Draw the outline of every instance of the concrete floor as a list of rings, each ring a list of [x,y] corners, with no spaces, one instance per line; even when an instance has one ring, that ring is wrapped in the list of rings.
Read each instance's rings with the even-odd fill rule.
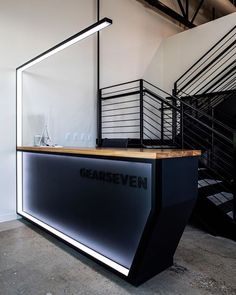
[[[196,295],[210,294],[219,295],[236,295],[236,243],[226,239],[213,237],[192,227],[187,227],[175,256],[175,265],[137,288],[132,286],[113,274],[59,241],[30,224],[19,220],[0,224],[0,295],[30,294],[34,295],[89,294],[104,295],[147,294]]]

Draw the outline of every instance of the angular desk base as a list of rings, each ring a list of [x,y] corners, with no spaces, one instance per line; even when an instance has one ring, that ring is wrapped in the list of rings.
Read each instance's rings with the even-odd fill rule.
[[[131,283],[137,286],[172,265],[174,254],[197,197],[197,173],[198,157],[190,157],[163,159],[143,159],[74,155],[32,152],[18,152],[18,191],[17,210],[20,215],[50,232],[97,261],[109,267]]]

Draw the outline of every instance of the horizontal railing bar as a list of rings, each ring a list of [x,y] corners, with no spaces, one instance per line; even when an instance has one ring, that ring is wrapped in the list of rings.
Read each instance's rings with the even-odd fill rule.
[[[209,126],[204,123],[196,118],[185,112],[185,115],[191,118],[195,121],[202,125],[208,129],[212,132],[223,138],[223,139],[229,143],[233,144],[232,143],[232,141],[227,137],[223,135],[216,130]]]
[[[144,104],[147,104],[148,105],[157,111],[160,112],[159,109],[154,106],[145,100],[144,99]]]
[[[219,76],[214,73],[217,72],[223,65],[224,67],[224,64],[220,64],[214,71],[211,71],[214,67],[218,65],[218,63],[215,63],[209,68],[207,72],[203,72],[198,78],[197,76],[197,81],[193,81],[193,83],[189,84],[187,88],[184,87],[183,90],[184,88],[186,92],[193,92],[198,87],[205,82],[202,81],[202,80],[206,81],[208,78],[215,74],[214,78],[205,85],[205,87],[213,81]],[[232,55],[225,61],[223,62],[226,63],[234,56]],[[219,61],[217,62],[220,62],[225,56]],[[199,90],[197,93],[198,93],[201,91]],[[205,77],[203,76],[208,75]],[[211,72],[210,73],[210,74],[207,73]],[[196,83],[199,82],[198,84]],[[190,89],[192,90],[189,90]]]
[[[141,92],[139,91],[134,91],[132,92],[124,93],[111,96],[107,97],[101,97],[101,101],[102,99],[103,101],[117,98],[130,96],[139,94]]]
[[[129,103],[139,101],[139,99],[133,99],[135,100],[124,101],[111,103],[107,104],[103,104],[102,107],[114,105],[119,104]]]
[[[198,144],[200,143],[193,138],[189,136],[191,135],[189,135],[185,133],[184,136],[187,136],[190,140],[194,142],[202,148],[206,150],[207,151],[210,149],[208,148],[204,145],[202,144]],[[225,169],[220,166],[214,162],[214,165],[221,169],[227,174],[231,177],[232,176],[229,171]],[[219,159],[219,157],[216,157],[215,153],[214,156],[214,157]],[[193,133],[196,135],[196,133],[192,132]],[[227,162],[226,164],[228,165]]]
[[[145,113],[143,114],[152,120],[152,121],[156,122],[157,121],[153,120],[153,118],[152,118]],[[166,123],[170,125],[172,128],[172,124],[166,121]],[[161,117],[157,115],[156,116],[161,120]],[[149,111],[146,107],[145,109]],[[162,125],[160,123],[157,124]],[[165,127],[164,126],[164,128],[165,128]],[[168,129],[168,131],[169,131],[169,130]]]
[[[134,86],[136,87],[132,87],[123,89],[110,92],[102,93],[102,96],[105,97],[107,95],[121,92],[129,90],[138,89],[139,89],[139,86]]]
[[[155,136],[158,136],[151,131],[144,125],[144,129],[145,129],[149,132]]]
[[[219,121],[214,118],[213,118],[207,114],[197,109],[181,100],[180,101],[177,97],[176,99],[178,100],[187,107],[191,108],[193,111],[197,112],[201,115],[204,116],[210,120],[214,123],[217,124],[228,131],[232,133],[234,133],[236,130],[235,130],[224,124],[220,121]]]
[[[183,74],[182,77],[179,78],[175,83],[176,87],[177,85],[178,84],[178,87],[184,83],[190,76],[191,78],[191,75],[203,66],[205,62],[206,63],[207,61],[207,60],[205,61],[198,66],[193,72],[190,72],[193,68],[194,67],[192,67]],[[228,40],[224,43],[223,43],[221,47],[219,48],[212,54],[208,57],[208,60],[214,55],[227,43],[232,39],[230,39]],[[189,72],[189,74],[182,82],[178,83],[179,82],[180,79],[184,77],[184,75],[185,75]],[[233,36],[236,34],[235,32]]]
[[[204,82],[200,81],[200,79],[204,79],[204,81],[205,81],[217,71],[222,67],[226,65],[224,64],[227,63],[230,59],[234,57],[234,54],[230,56],[230,57],[220,64],[218,63],[220,62],[228,55],[221,57],[221,59],[216,63],[212,65],[211,65],[207,72],[204,72],[198,77],[197,81],[192,80],[194,81],[188,85],[190,86],[186,87],[188,88],[183,87],[183,90],[184,88],[187,93],[188,89],[192,87],[198,82],[201,82],[198,84],[193,88],[191,90],[191,92],[195,90],[195,89]],[[215,75],[213,79],[209,82],[207,83],[210,84],[210,82],[218,77],[218,75]],[[226,69],[228,69],[231,65],[232,63],[236,63],[235,62],[234,60],[230,65],[228,65]],[[218,67],[212,71],[209,71],[212,69],[218,65]],[[207,74],[209,75],[205,77],[203,76]],[[210,74],[207,73],[211,72],[210,73]],[[235,45],[234,47],[236,48]]]
[[[108,123],[123,122],[133,121],[137,121],[141,120],[138,118],[136,119],[131,119],[117,120],[106,121],[102,121],[102,124]]]
[[[180,112],[179,108],[173,105],[172,105],[164,99],[158,95],[149,90],[145,89],[145,91],[146,93],[144,94],[150,98],[150,96],[154,97],[159,100],[161,101],[172,108],[173,109],[174,109],[178,112]]]
[[[202,159],[202,157],[200,157],[200,161],[203,162],[204,166],[208,168],[208,170],[209,170],[213,173],[219,176],[219,178],[223,180],[231,185],[230,181],[225,178],[220,174],[214,170],[213,171],[209,165],[207,166],[205,165]],[[184,143],[187,144],[191,149],[195,149],[196,148],[189,143],[187,142]],[[209,174],[207,175],[211,176],[211,174]]]
[[[219,95],[223,95],[228,93],[229,91],[230,90],[226,90],[224,91],[216,91],[218,92],[214,93],[215,92],[205,93],[206,92],[199,94],[190,95],[183,91],[181,91],[181,92],[186,95],[181,97],[183,98],[181,99],[188,99],[188,98],[193,100],[194,102],[199,99],[201,98],[205,98],[206,99],[212,96],[214,97],[216,94]],[[236,89],[235,92],[236,94]]]
[[[144,106],[142,107],[147,110],[153,114],[154,115],[158,117],[156,113],[153,112]]]
[[[236,26],[235,26],[225,35],[216,43],[198,60],[180,77],[176,81],[176,83],[185,76],[187,72],[188,72],[192,69],[202,60],[215,48],[229,35],[235,30]],[[216,53],[218,51],[217,49]]]
[[[225,64],[220,64],[218,63],[221,61],[227,56],[222,56],[220,60],[217,60],[217,63],[214,64],[210,66],[210,67],[207,72],[204,72],[199,75],[201,76],[195,76],[198,78],[197,81],[194,82],[194,79],[192,84],[190,83],[187,88],[185,87],[183,87],[187,92],[190,87],[194,87],[191,85],[194,85],[198,81],[201,83],[197,84],[192,90],[191,88],[191,92],[195,90],[197,87],[203,83],[202,81],[200,82],[200,79],[204,77],[204,75],[205,75],[210,72],[210,74],[208,74],[208,76],[203,79],[206,80],[211,76]],[[235,56],[233,55],[231,56],[225,61],[223,62],[226,63],[233,57]],[[219,66],[213,71],[209,71],[212,69],[216,66],[218,65],[219,64]]]
[[[129,107],[125,107],[113,109],[106,110],[102,110],[102,112],[113,112],[126,109],[130,109],[139,108],[139,106],[131,106]]]
[[[134,112],[132,113],[127,113],[123,114],[125,113],[121,114],[107,115],[100,116],[103,118],[106,117],[111,117],[115,116],[113,117],[118,116],[130,115],[141,114],[138,112]]]
[[[156,130],[161,133],[161,130],[160,130],[149,122],[144,119],[144,123],[145,122],[150,125],[150,126]],[[171,131],[169,130],[168,130],[164,125],[163,128],[164,129],[169,132]],[[161,124],[156,122],[156,124],[158,124],[161,128]]]
[[[154,139],[152,138],[144,132],[144,135],[150,139],[148,140],[157,141],[158,140],[166,144],[167,145],[169,145],[169,143],[164,139],[159,138],[161,137],[155,136],[158,137]]]
[[[123,132],[102,132],[102,134],[139,134],[140,132],[133,131],[127,132],[129,131],[125,132],[121,131]]]
[[[155,103],[158,103],[156,104],[161,105],[161,103],[166,104],[163,102],[161,102],[156,99],[155,99],[149,95],[145,95],[148,97]],[[156,109],[159,110],[160,106],[155,106]]]
[[[136,79],[138,80],[135,80],[127,82],[116,84],[114,85],[101,88],[101,90],[112,88],[125,85],[137,82],[141,81],[139,80],[141,79]]]
[[[227,71],[225,74],[212,85],[206,90],[205,89],[205,93],[206,93],[211,89],[213,88],[214,90],[214,86],[219,84],[219,83],[222,79],[223,81],[225,77],[226,79],[232,77],[228,75],[232,73],[233,76],[235,69],[236,71],[236,66],[231,69],[228,71],[228,68],[232,65],[234,64],[235,66],[235,61],[233,61],[230,65],[221,72],[221,74],[226,71]]]
[[[102,129],[106,129],[119,128],[127,128],[136,127],[140,127],[140,125],[127,125],[129,126],[126,125],[124,126],[103,126]]]
[[[215,88],[212,89],[212,92],[214,92],[217,88],[218,90],[215,92],[221,91],[219,92],[224,92],[221,90],[223,89],[227,89],[227,91],[223,91],[226,92],[229,92],[230,90],[230,88],[228,88],[230,84],[230,82],[231,84],[233,80],[234,82],[235,77],[235,73],[231,73],[233,74],[229,76],[231,77],[226,77],[225,80],[221,81],[221,83],[219,83],[215,85],[214,84]],[[216,94],[216,96],[215,97],[213,96],[214,99],[216,97],[223,96],[223,94]],[[222,84],[222,87],[219,89],[219,88]],[[225,95],[226,95],[230,94],[228,93],[226,94]],[[228,82],[225,84],[223,83]],[[233,79],[230,78],[234,77],[233,78]],[[231,94],[233,94],[232,92]]]
[[[233,41],[230,45],[225,48],[220,54],[207,64],[207,66],[206,66],[202,69],[192,78],[183,86],[179,89],[180,91],[185,88],[193,81],[207,69],[213,64],[216,62],[219,57],[220,56],[224,55],[227,51],[231,49],[231,47],[235,45],[236,41]]]
[[[163,138],[162,140],[158,135],[156,135],[153,133],[147,128],[145,129],[149,131],[148,132],[152,133],[153,135],[157,137],[155,140],[160,140],[162,142],[167,144],[165,145],[168,145],[168,141],[167,143],[166,139]],[[168,140],[172,141],[172,138],[171,138],[167,135],[166,134],[163,136],[167,137]]]

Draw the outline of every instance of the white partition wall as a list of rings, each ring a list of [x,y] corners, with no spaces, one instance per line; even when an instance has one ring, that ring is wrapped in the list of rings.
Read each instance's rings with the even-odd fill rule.
[[[15,218],[16,170],[15,148],[16,144],[15,99],[15,68],[54,45],[79,31],[97,20],[96,9],[96,0],[70,0],[66,1],[50,0],[41,1],[29,0],[12,0],[8,1],[0,0],[0,39],[5,41],[0,43],[0,131],[1,135],[0,156],[0,222]],[[34,133],[39,133],[46,117],[51,118],[49,123],[55,143],[70,145],[82,145],[81,139],[86,145],[90,142],[89,132],[92,137],[91,144],[95,143],[93,129],[96,124],[96,118],[91,115],[95,110],[96,96],[92,102],[90,94],[94,93],[97,89],[90,89],[83,93],[80,86],[81,77],[77,77],[78,66],[83,65],[83,60],[71,59],[65,56],[57,57],[58,61],[57,66],[59,71],[53,79],[51,66],[45,62],[45,72],[40,72],[37,67],[26,73],[24,77],[24,99],[30,102],[34,90],[28,85],[33,85],[38,90],[34,94],[41,102],[41,106],[35,110],[30,104],[24,109],[25,115],[23,124],[33,125],[25,128],[24,139],[26,144],[30,144]],[[101,86],[142,77],[144,73],[164,38],[177,33],[182,30],[161,16],[146,8],[136,0],[101,0],[101,18],[106,15],[114,20],[112,28],[113,33],[107,31],[101,32]],[[67,104],[67,90],[69,94],[74,89],[71,99],[72,106],[78,97],[73,96],[75,91],[81,94],[86,99],[74,109],[73,124],[65,126],[57,120],[62,115],[68,118],[70,115],[63,106],[61,99],[66,97],[63,103]],[[63,76],[59,65],[65,66],[65,74],[69,70],[64,63],[67,59],[67,65],[74,63],[74,80],[72,88],[68,90],[69,84],[69,76]],[[46,99],[52,90],[60,99],[61,106],[56,113],[47,99]],[[82,118],[89,115],[90,125],[84,126],[82,121],[76,119],[76,112],[80,112]],[[89,98],[92,104],[88,113],[83,111],[83,107],[87,108]],[[65,92],[63,92],[60,83],[55,84],[57,80],[65,84]],[[91,45],[86,44],[91,49],[85,54],[92,55]],[[160,78],[158,70],[154,72]],[[85,77],[91,73],[84,72]],[[53,89],[53,85],[57,85],[57,89]],[[92,38],[89,42],[96,43]],[[50,88],[43,87],[50,84]]]

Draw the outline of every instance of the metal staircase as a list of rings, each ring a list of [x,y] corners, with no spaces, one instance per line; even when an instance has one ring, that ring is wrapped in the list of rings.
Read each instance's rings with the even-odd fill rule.
[[[231,108],[235,105],[236,93],[236,26],[235,26],[224,36],[198,60],[175,82],[173,93],[180,100],[186,102],[197,111],[192,112],[194,116],[201,124],[185,124],[185,146],[193,147],[198,146],[204,151],[205,161],[199,172],[199,196],[195,212],[201,223],[205,225],[210,232],[228,236],[235,238],[236,232],[235,223],[226,221],[230,218],[235,219],[235,200],[234,196],[235,190],[235,136],[236,124],[229,122],[234,122],[224,110],[222,107],[227,101]],[[211,126],[211,130],[204,127],[203,123]]]
[[[199,162],[199,195],[193,216],[195,220],[206,228],[210,233],[225,236],[236,240],[236,210],[235,183],[236,128],[230,127],[215,116],[215,111],[220,105],[234,96],[236,91],[235,85],[236,43],[235,44],[236,26],[218,42],[182,76],[176,81],[172,96],[158,87],[142,79],[110,86],[99,90],[98,111],[98,146],[106,138],[129,138],[129,147],[164,148],[176,148],[199,149],[203,152]]]

